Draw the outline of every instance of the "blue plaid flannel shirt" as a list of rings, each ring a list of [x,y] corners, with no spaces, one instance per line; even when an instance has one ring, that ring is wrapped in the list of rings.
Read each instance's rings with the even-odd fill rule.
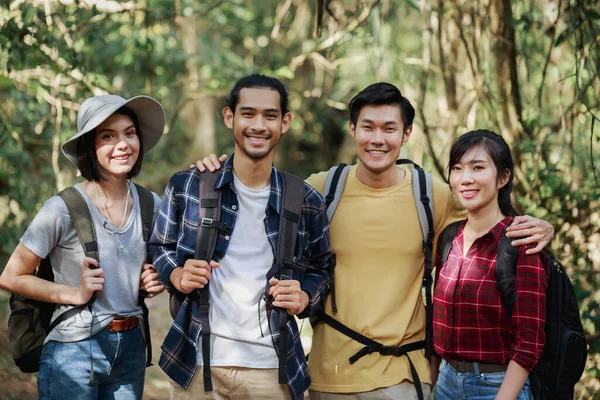
[[[174,268],[184,265],[186,260],[194,257],[199,218],[199,170],[194,168],[176,173],[170,180],[163,197],[160,209],[149,244],[153,263],[158,271],[160,280],[167,289],[175,290],[169,278]],[[330,290],[330,279],[328,271],[331,254],[329,228],[323,197],[309,185],[305,184],[304,200],[298,231],[296,254],[301,253],[292,278],[299,281],[303,290],[309,294],[310,304],[298,317],[302,318],[314,315],[321,309],[321,301]],[[197,292],[192,292],[186,299],[163,343],[159,365],[167,375],[182,387],[187,388],[197,370],[197,353],[201,352],[200,339],[201,327]],[[288,385],[293,398],[300,399],[311,383],[297,325],[294,318],[290,318],[287,325],[290,341],[287,359]],[[221,221],[233,230],[238,212],[238,201],[233,181],[232,156],[226,161],[215,186],[215,190],[222,190]],[[282,206],[281,175],[272,166],[270,195],[266,209],[266,220],[267,236],[274,255],[278,236],[279,216]],[[279,313],[274,311],[271,295],[266,303],[270,332],[274,347],[279,353]],[[214,260],[218,262],[224,258],[229,242],[225,233],[219,233],[216,245]]]

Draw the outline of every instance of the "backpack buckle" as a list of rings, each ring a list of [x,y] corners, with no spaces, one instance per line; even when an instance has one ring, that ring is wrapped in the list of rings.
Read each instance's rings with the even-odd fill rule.
[[[203,227],[208,228],[212,228],[213,226],[214,220],[209,218],[202,218],[200,222],[200,226]]]

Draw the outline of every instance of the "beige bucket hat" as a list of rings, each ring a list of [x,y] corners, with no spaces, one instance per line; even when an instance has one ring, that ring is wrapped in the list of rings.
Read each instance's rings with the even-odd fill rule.
[[[86,99],[81,105],[78,115],[77,125],[78,131],[74,136],[62,144],[61,148],[66,157],[77,167],[78,165],[77,148],[80,138],[85,134],[91,131],[103,122],[121,107],[126,106],[136,114],[140,127],[143,145],[143,152],[146,153],[156,145],[163,133],[165,124],[165,115],[164,110],[160,103],[151,97],[140,95],[127,100],[117,95],[101,95]]]

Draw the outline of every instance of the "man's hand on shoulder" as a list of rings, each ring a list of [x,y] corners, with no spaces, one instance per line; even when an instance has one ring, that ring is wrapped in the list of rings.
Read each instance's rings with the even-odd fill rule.
[[[526,254],[534,254],[542,251],[544,247],[548,245],[554,236],[554,228],[549,222],[526,215],[524,216],[518,216],[514,218],[512,224],[507,228],[506,235],[509,238],[521,238],[512,242],[512,246],[520,246],[530,244],[535,245],[535,247],[527,250]]]
[[[205,157],[201,160],[197,160],[195,164],[191,164],[190,167],[191,168],[197,167],[201,173],[207,171],[213,172],[221,168],[221,163],[223,163],[227,160],[228,156],[227,154],[224,154],[219,157],[215,154],[210,154],[209,156]]]

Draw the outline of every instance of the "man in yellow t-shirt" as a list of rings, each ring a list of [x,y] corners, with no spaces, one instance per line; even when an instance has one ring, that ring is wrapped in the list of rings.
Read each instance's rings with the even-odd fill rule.
[[[425,308],[421,291],[424,266],[423,239],[413,192],[411,172],[395,165],[402,147],[410,137],[415,111],[410,103],[395,86],[387,83],[376,83],[365,88],[350,103],[350,127],[360,164],[351,167],[340,202],[330,223],[332,250],[337,256],[337,265],[334,272],[337,312],[333,313],[330,295],[324,304],[325,312],[353,330],[384,345],[394,347],[425,340]],[[351,364],[348,359],[365,346],[323,323],[317,323],[314,328],[309,367],[312,383],[309,392],[312,400],[331,400],[418,399],[407,356],[397,357],[371,353]],[[437,236],[445,226],[460,218],[455,210],[448,185],[438,180],[433,180],[434,230]],[[513,243],[520,244],[539,242],[538,250],[547,244],[554,232],[549,223],[527,217],[519,217],[521,223],[515,226],[512,236],[529,236]],[[431,397],[431,381],[428,362],[422,349],[408,353],[419,376],[425,400]],[[225,158],[212,155],[197,163],[199,170],[219,168]],[[307,182],[323,195],[327,172],[322,172],[308,177]]]

